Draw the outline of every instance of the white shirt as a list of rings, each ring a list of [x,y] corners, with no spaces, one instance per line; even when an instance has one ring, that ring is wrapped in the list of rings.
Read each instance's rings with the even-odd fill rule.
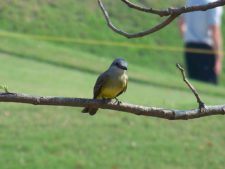
[[[221,17],[223,12],[223,8],[222,7],[218,7],[205,11],[200,11],[192,12],[184,14],[184,21],[186,25],[186,31],[184,34],[184,40],[186,43],[188,42],[205,43],[209,45],[213,45],[213,43],[211,35],[210,26],[215,25],[220,25],[221,23]],[[186,5],[187,6],[201,5],[216,1],[217,0],[187,0]]]

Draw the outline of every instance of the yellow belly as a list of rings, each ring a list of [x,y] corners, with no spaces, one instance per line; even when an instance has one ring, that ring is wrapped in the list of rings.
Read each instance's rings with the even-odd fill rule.
[[[113,98],[117,96],[123,89],[123,87],[121,86],[117,86],[113,87],[103,87],[101,91],[100,97],[103,98]]]
[[[114,98],[122,91],[123,91],[127,84],[127,76],[120,76],[122,77],[118,77],[118,79],[112,79],[108,80],[108,82],[102,86],[101,92],[100,93],[98,97],[99,98]]]

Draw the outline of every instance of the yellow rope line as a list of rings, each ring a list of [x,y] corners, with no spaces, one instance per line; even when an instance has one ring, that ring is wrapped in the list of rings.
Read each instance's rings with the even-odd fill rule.
[[[115,46],[120,47],[124,47],[135,48],[146,49],[161,50],[175,52],[183,52],[185,49],[179,47],[165,46],[148,45],[139,43],[137,44],[133,43],[121,42],[117,42],[100,40],[90,39],[81,39],[77,38],[61,37],[51,36],[37,35],[25,34],[9,32],[0,32],[0,36],[2,37],[17,38],[23,39],[24,38],[29,38],[39,40],[51,41],[62,42],[75,43],[79,44],[96,45]],[[213,54],[215,53],[215,51],[206,49],[199,49],[189,48],[185,50],[193,53]]]

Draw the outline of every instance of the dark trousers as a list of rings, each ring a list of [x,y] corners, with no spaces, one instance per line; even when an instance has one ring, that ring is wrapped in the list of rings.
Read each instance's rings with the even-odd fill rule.
[[[204,49],[208,51],[212,51],[212,47],[206,44],[196,43],[188,43],[186,44],[185,57],[186,65],[188,73],[189,78],[201,81],[206,82],[213,84],[217,84],[218,83],[218,79],[217,76],[214,71],[215,60],[216,58],[215,54],[211,53],[198,53],[190,50],[193,49]]]

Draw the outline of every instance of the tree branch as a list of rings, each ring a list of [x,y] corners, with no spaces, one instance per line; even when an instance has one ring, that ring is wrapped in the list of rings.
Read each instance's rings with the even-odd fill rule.
[[[199,112],[199,109],[187,110],[176,110],[160,108],[140,106],[126,103],[117,104],[113,101],[106,103],[104,101],[100,100],[87,99],[79,98],[55,97],[45,96],[33,96],[24,94],[12,93],[0,93],[0,102],[7,102],[24,103],[36,105],[47,105],[60,106],[83,107],[87,107],[85,106],[91,107],[121,111],[127,112],[130,113],[137,115],[149,116],[161,118],[171,120],[185,120],[203,117],[205,116],[218,115],[224,115],[225,113],[225,105],[209,106],[205,107],[204,112]]]
[[[151,8],[147,8],[142,6],[140,6],[127,0],[120,0],[123,2],[129,7],[143,12],[150,13],[158,15],[162,17],[162,16],[166,16],[170,15],[169,10],[170,9],[166,10],[160,10]]]
[[[205,105],[203,101],[201,100],[199,95],[193,85],[188,81],[186,77],[185,70],[178,64],[176,64],[177,67],[181,72],[183,79],[183,80],[188,86],[191,90],[192,92],[195,96],[199,105],[200,112],[203,112],[204,108],[205,110]]]
[[[189,7],[184,6],[179,8],[169,8],[165,10],[161,10],[150,8],[143,7],[133,3],[128,0],[120,0],[123,2],[129,6],[129,7],[140,11],[158,15],[162,17],[164,16],[168,16],[167,19],[166,19],[160,23],[144,31],[139,32],[135,33],[129,33],[121,30],[114,26],[110,20],[110,18],[107,11],[104,6],[101,0],[98,0],[98,3],[101,10],[102,11],[105,18],[108,26],[115,32],[119,34],[128,38],[133,38],[142,37],[148,35],[152,33],[160,30],[166,26],[170,23],[177,17],[182,14],[185,13],[196,11],[203,11],[214,8],[216,7],[225,5],[225,0],[220,0],[210,3],[204,5],[192,6],[187,6]]]
[[[170,16],[162,22],[159,24],[155,26],[154,27],[144,31],[136,33],[128,33],[119,29],[113,25],[109,17],[108,13],[105,8],[101,1],[102,0],[98,0],[99,4],[100,7],[106,20],[107,24],[109,27],[110,28],[115,32],[128,38],[132,38],[141,37],[154,32],[159,31],[157,30],[161,29],[170,23],[177,17],[176,15],[172,15]]]
[[[181,15],[179,14],[186,13],[196,11],[203,11],[217,7],[225,5],[225,0],[220,0],[206,4],[202,5],[192,6],[185,6],[177,8],[169,8],[165,10],[161,10],[157,9],[143,7],[133,3],[128,0],[120,0],[123,2],[128,5],[128,7],[144,12],[158,15],[162,17],[163,16],[168,16],[174,14]]]

